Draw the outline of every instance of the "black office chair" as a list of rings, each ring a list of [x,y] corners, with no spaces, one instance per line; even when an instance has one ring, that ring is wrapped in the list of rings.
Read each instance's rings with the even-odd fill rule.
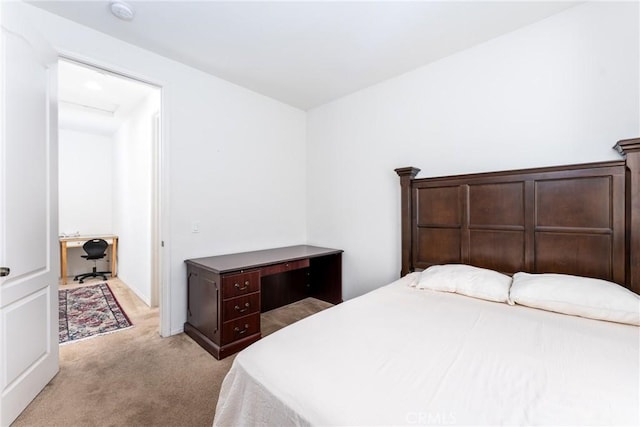
[[[105,257],[108,244],[104,239],[93,239],[84,243],[83,248],[87,255],[82,255],[83,258],[94,261],[94,266],[92,272],[78,275],[74,277],[74,281],[79,281],[79,283],[84,283],[84,279],[91,277],[101,277],[105,280],[107,280],[106,274],[111,274],[107,271],[101,272],[97,272],[97,260]]]

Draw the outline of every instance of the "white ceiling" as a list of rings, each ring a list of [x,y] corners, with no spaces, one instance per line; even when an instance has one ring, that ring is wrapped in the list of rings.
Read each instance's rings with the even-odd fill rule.
[[[29,1],[34,5],[120,39],[181,62],[296,107],[306,110],[338,98],[545,18],[577,4],[570,1],[408,1],[347,2],[337,1],[256,1],[129,1],[137,14],[131,23],[117,19],[109,11],[109,1],[76,1]]]
[[[110,135],[116,132],[131,110],[154,91],[159,89],[152,86],[106,72],[68,61],[59,61],[58,73],[59,128]]]

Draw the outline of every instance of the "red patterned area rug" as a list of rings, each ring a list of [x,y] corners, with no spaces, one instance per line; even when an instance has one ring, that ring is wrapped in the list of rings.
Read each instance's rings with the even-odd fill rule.
[[[59,290],[59,343],[67,343],[125,329],[131,327],[132,323],[117,301],[107,283],[102,283],[66,290]]]

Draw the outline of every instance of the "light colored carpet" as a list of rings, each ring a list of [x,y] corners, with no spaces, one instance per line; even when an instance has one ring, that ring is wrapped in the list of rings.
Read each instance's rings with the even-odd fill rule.
[[[60,371],[11,426],[17,427],[31,426],[211,426],[221,383],[232,363],[234,356],[218,361],[183,333],[163,339],[158,334],[159,317],[157,309],[150,309],[118,279],[112,279],[108,282],[118,300],[134,324],[133,328],[79,342],[67,344],[60,347]],[[300,319],[331,306],[331,304],[311,298],[262,314],[262,332],[264,336]]]

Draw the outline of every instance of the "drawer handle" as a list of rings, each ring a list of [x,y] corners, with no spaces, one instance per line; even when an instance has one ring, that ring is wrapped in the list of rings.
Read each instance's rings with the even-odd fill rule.
[[[239,283],[235,283],[234,286],[237,290],[242,291],[248,289],[249,281],[245,281],[244,285],[242,288]]]
[[[234,330],[235,331],[237,335],[241,335],[245,333],[246,333],[249,328],[249,324],[245,324],[244,327],[245,328],[241,330],[239,327],[235,327]]]
[[[246,312],[249,308],[250,307],[250,303],[248,302],[244,304],[244,308],[241,309],[240,306],[236,305],[235,306],[234,308],[237,312],[242,313]]]

